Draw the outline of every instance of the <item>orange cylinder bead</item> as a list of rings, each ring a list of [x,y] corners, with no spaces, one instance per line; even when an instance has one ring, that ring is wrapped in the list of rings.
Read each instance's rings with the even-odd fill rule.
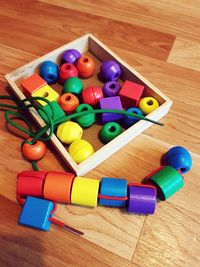
[[[74,177],[75,177],[75,175],[71,173],[65,172],[49,172],[46,177],[44,185],[44,189],[43,194],[45,199],[67,203],[70,203],[71,201],[71,189]]]
[[[95,64],[92,58],[88,56],[83,56],[78,60],[77,65],[77,67],[79,74],[82,78],[87,78],[91,77],[94,73],[95,69]]]
[[[78,107],[79,103],[79,99],[74,95],[70,93],[65,93],[59,98],[58,103],[63,110],[68,113],[71,113]]]
[[[38,140],[33,144],[30,144],[25,142],[22,144],[21,151],[24,157],[28,159],[29,160],[38,160],[42,158],[45,155],[46,151],[46,147],[45,143],[42,142]],[[29,138],[28,141],[31,141],[32,139],[33,138]]]

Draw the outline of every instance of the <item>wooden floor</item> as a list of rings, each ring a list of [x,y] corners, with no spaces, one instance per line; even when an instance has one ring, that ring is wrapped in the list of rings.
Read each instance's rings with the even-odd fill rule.
[[[29,1],[0,0],[0,94],[9,94],[4,78],[5,74],[86,33],[91,32],[174,101],[174,105],[165,119],[165,127],[153,126],[91,172],[86,176],[100,179],[102,176],[115,177],[125,177],[130,181],[139,181],[151,171],[159,166],[161,155],[174,145],[181,145],[190,150],[193,158],[193,169],[185,175],[185,187],[168,201],[158,203],[156,214],[152,216],[128,215],[120,210],[102,207],[94,209],[73,206],[59,205],[56,217],[86,232],[85,237],[80,238],[54,226],[46,233],[18,226],[17,222],[21,207],[17,204],[15,196],[16,186],[16,176],[19,171],[31,169],[29,163],[23,160],[20,150],[21,139],[7,130],[2,111],[0,115],[0,159],[1,163],[0,184],[0,266],[60,266],[124,266],[152,266],[163,267],[174,266],[187,267],[200,266],[200,137],[200,2],[193,0],[160,0],[156,1],[134,0],[119,1],[53,0]],[[50,145],[47,154],[39,163],[40,170],[66,170],[63,163]]]

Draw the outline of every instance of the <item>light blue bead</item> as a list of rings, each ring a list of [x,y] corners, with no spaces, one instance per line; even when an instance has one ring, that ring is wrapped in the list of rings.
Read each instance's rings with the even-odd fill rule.
[[[109,178],[103,177],[100,184],[100,195],[105,196],[117,197],[121,197],[122,198],[127,197],[127,180],[125,179],[113,178]],[[127,201],[125,200],[111,200],[107,199],[99,198],[99,205],[112,206],[119,207],[123,207],[125,206]]]
[[[50,201],[30,196],[28,196],[26,200],[21,213],[19,219],[18,223],[29,227],[36,228],[42,230],[48,231],[50,229],[51,223],[49,220],[50,214],[53,209],[54,205],[52,201]]]
[[[132,116],[126,115],[124,115],[123,120],[124,125],[126,128],[130,127],[140,120],[140,119],[137,118]],[[139,108],[133,107],[126,110],[128,112],[135,113],[135,114],[144,116],[142,112]]]

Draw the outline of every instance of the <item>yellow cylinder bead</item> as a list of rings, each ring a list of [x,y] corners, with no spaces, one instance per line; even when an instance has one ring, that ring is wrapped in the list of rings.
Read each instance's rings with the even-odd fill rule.
[[[57,137],[59,138],[61,142],[68,144],[70,144],[75,141],[79,139],[81,139],[83,133],[83,129],[76,123],[71,121],[67,121],[67,122],[62,123],[58,126],[57,133]]]
[[[146,115],[152,112],[159,107],[159,102],[153,97],[145,97],[141,99],[138,106],[142,111],[145,115]]]
[[[76,163],[78,163],[78,164],[85,160],[89,157],[94,153],[94,150],[91,144],[88,142],[82,139],[81,139],[74,141],[69,147],[69,153]]]
[[[71,193],[71,203],[79,205],[87,206],[92,207],[96,207],[97,205],[98,200],[99,184],[99,180],[82,177],[76,177],[74,180]]]

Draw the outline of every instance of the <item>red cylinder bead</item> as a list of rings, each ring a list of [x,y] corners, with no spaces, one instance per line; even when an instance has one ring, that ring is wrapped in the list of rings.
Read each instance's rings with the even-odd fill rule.
[[[103,94],[102,88],[93,86],[94,87],[89,87],[84,89],[82,92],[82,96],[83,102],[92,105],[90,106],[94,106],[97,105],[100,99],[104,97]]]
[[[59,81],[62,85],[64,82],[64,81],[71,77],[78,77],[78,72],[77,68],[72,64],[70,63],[66,63],[64,64],[60,67],[59,76]]]
[[[77,67],[79,74],[82,78],[87,78],[91,77],[94,73],[95,69],[95,64],[92,58],[88,56],[83,56],[78,60],[77,65]]]

